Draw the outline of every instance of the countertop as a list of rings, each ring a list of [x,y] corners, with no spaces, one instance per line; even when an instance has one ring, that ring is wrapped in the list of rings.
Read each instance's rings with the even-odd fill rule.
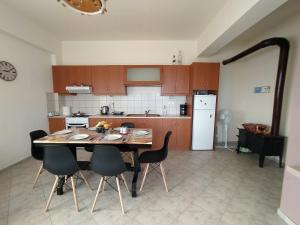
[[[158,117],[144,116],[135,116],[117,115],[102,115],[98,114],[100,115],[90,115],[89,118],[134,118],[146,118],[156,119],[161,118],[184,119],[191,119],[191,116],[187,116],[173,115],[162,115]],[[64,118],[67,116],[59,115],[57,116],[52,116],[47,118]]]

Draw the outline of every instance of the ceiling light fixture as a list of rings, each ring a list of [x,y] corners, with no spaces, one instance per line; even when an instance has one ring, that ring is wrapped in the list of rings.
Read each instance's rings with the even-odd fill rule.
[[[59,2],[65,7],[68,7],[75,11],[80,13],[83,15],[91,15],[104,14],[107,12],[106,5],[107,0],[56,0]]]

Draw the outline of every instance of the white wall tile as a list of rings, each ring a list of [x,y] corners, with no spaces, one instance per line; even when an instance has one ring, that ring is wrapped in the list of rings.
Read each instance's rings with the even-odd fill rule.
[[[64,105],[70,106],[72,108],[72,112],[76,112],[80,110],[81,112],[85,112],[91,114],[99,114],[100,107],[105,105],[109,106],[112,112],[112,105],[114,102],[115,110],[118,111],[123,111],[126,113],[143,113],[147,110],[151,109],[151,113],[155,113],[162,114],[164,105],[165,107],[166,105],[168,114],[179,114],[179,105],[186,102],[186,96],[160,96],[161,91],[161,87],[129,87],[127,91],[128,95],[126,96],[97,96],[89,94],[79,94],[75,96],[60,96],[62,97],[59,102]]]

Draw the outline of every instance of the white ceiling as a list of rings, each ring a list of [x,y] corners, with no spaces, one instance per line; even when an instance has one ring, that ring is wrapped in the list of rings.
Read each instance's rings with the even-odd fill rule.
[[[65,41],[72,40],[193,40],[198,38],[201,33],[211,20],[224,5],[227,0],[109,0],[107,4],[108,13],[105,15],[87,16],[83,16],[67,8],[63,7],[55,0],[27,0],[23,1],[17,0],[0,0],[19,13],[34,21],[38,26],[42,27],[52,33],[58,38]]]

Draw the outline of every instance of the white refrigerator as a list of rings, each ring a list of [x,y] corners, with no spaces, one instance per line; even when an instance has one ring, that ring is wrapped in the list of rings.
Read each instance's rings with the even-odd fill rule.
[[[192,150],[213,150],[214,132],[215,122],[216,100],[216,95],[194,95],[193,114],[193,121],[192,144]]]

